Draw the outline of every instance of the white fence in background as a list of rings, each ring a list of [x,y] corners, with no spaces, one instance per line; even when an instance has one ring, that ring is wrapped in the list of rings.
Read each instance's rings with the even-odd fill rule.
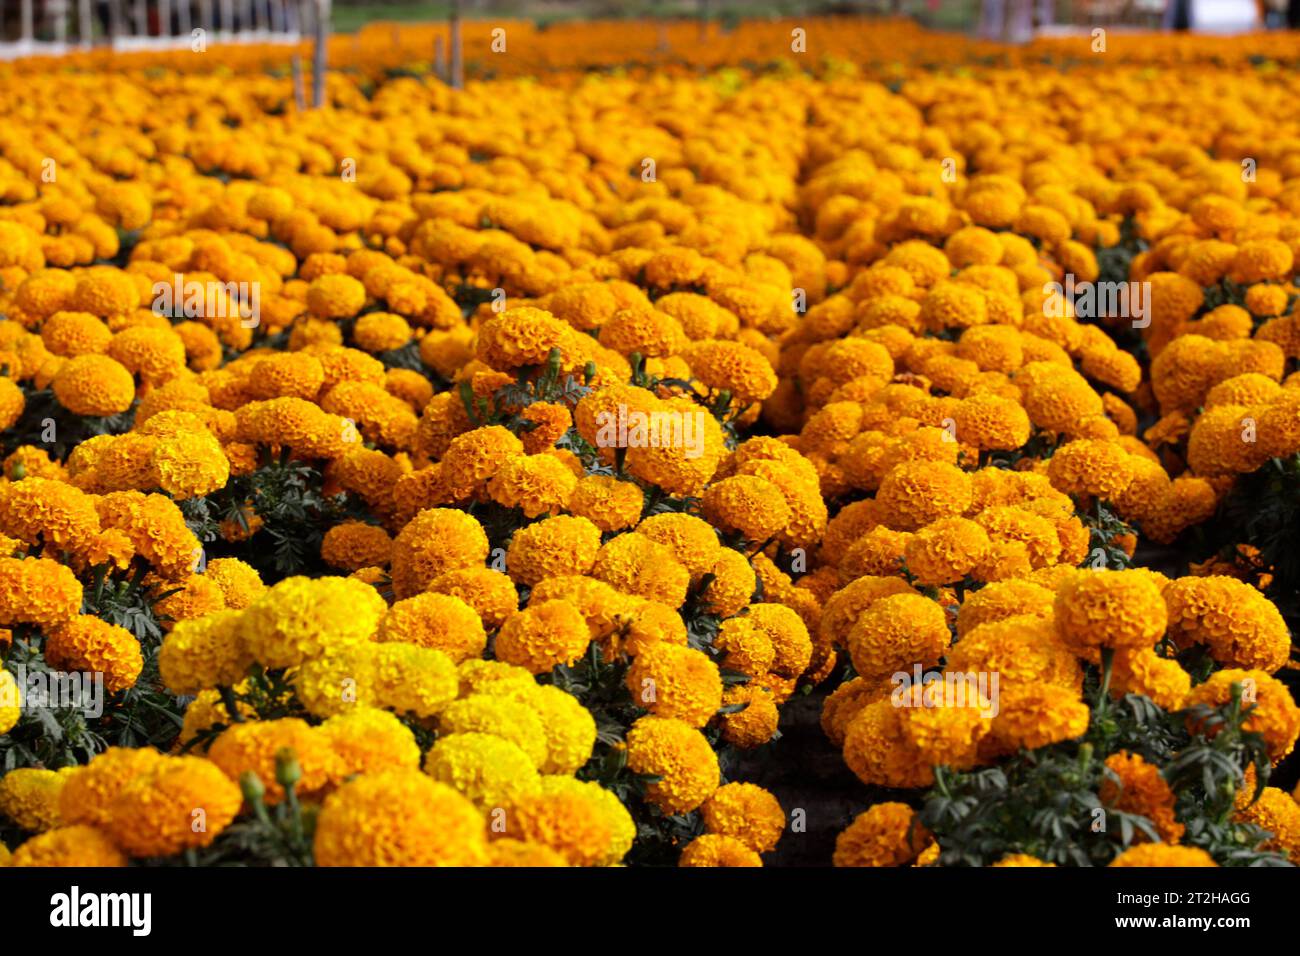
[[[57,55],[104,45],[123,52],[191,48],[224,43],[296,43],[315,34],[317,17],[330,18],[330,0],[0,0],[0,10],[9,22],[0,22],[0,61],[30,56]]]

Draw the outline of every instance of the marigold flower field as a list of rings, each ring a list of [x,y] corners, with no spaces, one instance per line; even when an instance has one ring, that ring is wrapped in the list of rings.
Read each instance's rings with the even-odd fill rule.
[[[323,108],[297,106],[287,48],[254,46],[25,60],[0,66],[0,866],[770,866],[814,827],[836,832],[818,863],[843,867],[1288,866],[1300,861],[1294,631],[1300,618],[1300,329],[1295,281],[1300,245],[1300,39],[1290,33],[1228,38],[1114,34],[1099,52],[1086,34],[1005,48],[927,32],[904,21],[814,20],[712,25],[467,23],[464,90],[431,75],[434,26],[333,38]],[[755,782],[751,768],[789,759],[780,735],[798,708],[820,714],[819,744],[851,775],[853,812],[839,818]]]

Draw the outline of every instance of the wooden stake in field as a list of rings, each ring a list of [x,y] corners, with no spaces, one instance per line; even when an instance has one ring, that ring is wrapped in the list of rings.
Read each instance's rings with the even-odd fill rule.
[[[434,72],[436,77],[442,82],[448,82],[446,49],[445,41],[441,34],[437,34],[434,40]]]
[[[80,43],[83,49],[88,49],[92,46],[93,29],[91,18],[91,0],[79,0],[78,7],[78,30],[80,38]]]
[[[460,0],[452,0],[449,23],[450,27],[450,84],[453,88],[460,89],[464,87],[463,62],[463,54],[460,9]]]
[[[331,11],[331,0],[314,0],[316,20],[315,27],[315,42],[313,54],[313,108],[322,108],[325,100],[325,78],[327,66],[327,48]]]
[[[296,110],[300,113],[306,110],[303,82],[303,72],[300,52],[294,51],[291,64],[293,91]]]

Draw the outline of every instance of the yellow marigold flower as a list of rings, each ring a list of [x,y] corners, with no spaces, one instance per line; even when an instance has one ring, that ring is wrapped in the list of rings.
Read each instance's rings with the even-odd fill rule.
[[[288,667],[297,665],[329,648],[365,642],[373,637],[388,606],[371,586],[351,579],[330,577],[314,579],[298,576],[285,579],[267,590],[242,613],[246,645],[256,661],[268,667]]]
[[[1262,671],[1231,668],[1215,672],[1204,682],[1191,689],[1184,706],[1189,708],[1201,704],[1219,708],[1231,700],[1234,684],[1240,684],[1244,702],[1255,705],[1243,723],[1244,730],[1262,734],[1270,757],[1275,763],[1291,752],[1300,733],[1300,711],[1285,684]]]
[[[729,670],[755,677],[760,676],[770,671],[775,654],[771,639],[746,616],[739,616],[723,622],[713,642],[713,647],[724,654],[721,665]]]
[[[354,571],[368,567],[384,567],[389,564],[392,551],[392,539],[382,527],[359,521],[348,521],[330,528],[323,537],[321,547],[321,557],[329,566],[349,571]]]
[[[530,455],[535,455],[553,447],[565,435],[572,423],[572,417],[568,407],[560,403],[534,402],[522,411],[521,416],[526,429],[521,436],[525,452]]]
[[[591,522],[584,518],[568,516],[555,516],[527,526],[516,531],[507,550],[506,565],[510,577],[521,584],[534,585],[546,578],[564,575],[583,574],[590,571],[600,551],[600,530]]]
[[[720,714],[719,720],[724,741],[740,749],[752,749],[766,744],[776,735],[779,720],[778,701],[785,702],[793,688],[793,682],[768,673],[752,684],[734,685],[724,688],[722,699],[723,708],[742,704],[743,710]],[[781,696],[779,698],[772,686],[774,682],[782,682]]]
[[[32,837],[15,850],[8,865],[15,867],[125,867],[129,861],[110,837],[97,828],[84,825],[69,825],[60,827]]]
[[[1162,843],[1179,843],[1186,827],[1177,821],[1175,814],[1175,795],[1157,767],[1148,763],[1139,755],[1123,751],[1110,755],[1104,762],[1108,772],[1102,783],[1099,794],[1103,803],[1121,811],[1147,817],[1155,827]],[[1145,842],[1139,833],[1139,841]]]
[[[451,787],[471,801],[481,813],[488,814],[512,804],[520,797],[537,791],[541,782],[536,766],[516,744],[494,734],[468,732],[450,734],[439,738],[425,756],[423,769],[431,778]]]
[[[420,749],[411,730],[392,713],[369,707],[358,707],[346,713],[330,717],[321,724],[317,732],[327,743],[340,763],[339,776],[345,778],[354,774],[369,774],[391,769],[418,768],[420,763]]]
[[[1021,687],[1001,689],[999,713],[994,719],[988,742],[992,751],[999,753],[1013,753],[1022,748],[1030,750],[1079,737],[1087,731],[1090,715],[1089,707],[1080,700],[1077,691],[1052,684],[1039,682]]]
[[[1133,476],[1128,453],[1118,444],[1106,440],[1084,439],[1070,442],[1057,449],[1050,459],[1048,475],[1054,487],[1069,494],[1090,495],[1104,499],[1113,499],[1122,493]]]
[[[383,352],[401,348],[409,342],[412,336],[410,324],[402,316],[384,312],[373,312],[359,317],[354,324],[352,332],[353,339],[358,348],[371,353]]]
[[[23,829],[30,832],[43,832],[62,825],[60,809],[60,794],[69,774],[50,770],[20,767],[9,771],[0,781],[0,813],[7,817]]]
[[[257,775],[266,789],[265,799],[268,804],[277,804],[286,797],[285,789],[276,781],[276,764],[280,750],[291,749],[303,773],[297,785],[298,793],[316,794],[341,776],[341,764],[326,738],[315,728],[298,718],[283,718],[274,720],[233,723],[214,740],[208,750],[208,758],[233,781],[239,782],[244,773],[251,772]]]
[[[488,426],[469,431],[452,439],[442,459],[443,469],[452,495],[459,499],[487,486],[488,481],[509,462],[523,455],[523,445],[517,437],[501,426]]]
[[[353,317],[362,309],[366,300],[366,290],[364,285],[354,278],[345,274],[331,274],[321,276],[313,280],[307,290],[306,303],[309,311],[316,317],[330,319],[344,319]]]
[[[60,792],[60,816],[65,824],[106,825],[110,818],[112,803],[123,788],[134,779],[151,771],[165,758],[150,747],[138,748],[110,747],[91,759],[89,763],[75,769],[69,776]]]
[[[1291,643],[1287,625],[1273,603],[1257,590],[1244,582],[1231,577],[1215,575],[1207,577],[1188,577],[1171,582],[1164,590],[1164,599],[1168,609],[1169,634],[1177,642],[1189,641],[1205,645],[1214,659],[1224,666],[1275,672],[1285,665],[1290,655]]]
[[[1121,649],[1115,656],[1111,680],[1111,696],[1120,696],[1126,693],[1140,694],[1149,698],[1167,711],[1181,710],[1191,688],[1191,676],[1174,660],[1160,657],[1153,649],[1144,647],[1136,650]]]
[[[757,577],[750,563],[743,553],[729,548],[723,548],[717,561],[709,573],[713,574],[713,579],[703,593],[703,598],[716,614],[725,617],[736,614],[750,602],[757,585]]]
[[[21,693],[15,677],[8,670],[0,669],[0,735],[7,734],[18,722],[22,715]]]
[[[1082,675],[1075,656],[1059,637],[1050,618],[1025,614],[988,622],[968,629],[946,656],[946,670],[960,673],[983,672],[1000,674],[1000,682],[1011,685],[1039,681],[1079,691],[1082,685]]]
[[[447,571],[484,564],[488,555],[488,540],[479,522],[467,513],[450,509],[435,508],[422,511],[404,527],[393,542],[392,557],[392,577],[394,592],[399,599],[423,592],[430,582]]]
[[[1139,649],[1152,647],[1164,635],[1168,616],[1160,590],[1150,577],[1136,570],[1083,572],[1069,577],[1059,586],[1054,604],[1054,614],[1061,636],[1070,647],[1081,654],[1098,647]]]
[[[466,567],[449,571],[435,578],[427,587],[430,592],[458,597],[476,611],[486,628],[497,628],[518,611],[519,596],[514,584],[508,576],[501,572],[491,568]]]
[[[702,499],[703,512],[710,523],[723,530],[740,534],[744,540],[755,543],[765,542],[788,525],[793,515],[779,488],[770,481],[750,475],[736,475],[717,482],[708,488]]]
[[[1294,864],[1300,857],[1300,805],[1291,795],[1276,787],[1265,787],[1258,800],[1239,810],[1235,815],[1237,819],[1257,825],[1272,835],[1260,848],[1286,855]]]
[[[747,783],[729,783],[717,789],[699,809],[707,832],[735,838],[757,853],[766,853],[774,849],[786,826],[786,817],[776,797],[763,788]]]
[[[438,715],[440,732],[447,733],[479,732],[493,734],[518,745],[536,766],[544,764],[548,755],[547,739],[541,719],[533,708],[518,700],[487,693],[475,693],[450,703]]]
[[[1113,867],[1157,867],[1164,868],[1179,867],[1214,867],[1219,866],[1206,851],[1200,848],[1171,845],[1163,843],[1143,843],[1131,847],[1119,854],[1108,866]]]
[[[915,531],[943,517],[954,517],[963,514],[971,505],[971,483],[968,475],[955,466],[942,462],[906,461],[891,469],[882,482],[875,499],[887,519],[886,523],[896,530]]]
[[[487,844],[483,819],[472,803],[453,789],[414,769],[395,769],[361,776],[341,786],[325,800],[319,815],[314,840],[314,856],[318,866],[479,866],[487,862]]]
[[[166,437],[153,447],[148,465],[159,486],[176,500],[201,497],[224,488],[230,476],[230,462],[218,441],[207,430]]]
[[[71,358],[81,355],[106,352],[113,336],[107,325],[94,315],[84,312],[57,311],[48,317],[41,326],[40,336],[47,349],[55,355]]]
[[[511,838],[545,846],[559,854],[572,866],[604,865],[616,836],[612,819],[600,812],[593,796],[582,790],[568,789],[548,792],[540,790],[522,795],[505,811],[505,834]]]
[[[526,609],[511,617],[502,627],[495,644],[496,654],[500,659],[524,668],[533,673],[546,673],[559,664],[572,664],[584,654],[590,641],[586,620],[569,601],[531,602]]]
[[[700,518],[680,512],[653,515],[643,520],[637,525],[636,532],[666,546],[672,551],[677,561],[687,568],[694,579],[712,570],[721,554],[722,548],[713,527]]]
[[[1029,416],[1021,405],[1007,398],[989,394],[975,394],[962,399],[954,409],[953,418],[956,436],[963,442],[971,444],[982,450],[1016,450],[1029,440],[1031,429]]]
[[[132,857],[154,857],[174,855],[186,849],[207,846],[234,820],[243,802],[240,790],[213,762],[199,757],[166,757],[149,770],[126,783],[116,795],[109,809],[108,830],[114,842]],[[195,826],[201,815],[203,826]]]
[[[373,696],[375,704],[402,714],[410,713],[423,717],[440,713],[455,696],[459,686],[455,663],[444,653],[438,650],[405,643],[374,644],[369,656],[373,677],[366,675],[360,667],[353,666],[352,674],[362,673],[362,677],[355,679],[358,685],[373,679]]]
[[[677,353],[689,364],[693,375],[713,392],[729,391],[736,402],[743,406],[766,400],[777,387],[777,376],[771,365],[761,353],[739,342],[716,340],[708,340],[688,344]]]
[[[76,310],[90,313],[99,317],[108,317],[130,312],[141,304],[141,292],[131,276],[114,268],[105,267],[88,270],[78,280],[68,305]]]
[[[961,605],[957,621],[957,634],[961,637],[983,624],[990,623],[1021,615],[1031,615],[1036,617],[1052,619],[1055,594],[1046,588],[1030,582],[1013,580],[993,583],[966,596]]]
[[[56,373],[52,385],[54,393],[60,404],[75,414],[90,417],[107,417],[126,411],[131,405],[135,396],[135,385],[131,373],[119,362],[105,355],[87,354],[70,359]]]
[[[215,613],[177,622],[164,639],[159,652],[158,663],[161,676],[168,689],[177,694],[195,694],[204,689],[235,685],[245,677],[253,659],[245,646],[242,634],[244,616],[236,610],[223,610]]]
[[[49,629],[64,623],[79,615],[81,601],[81,586],[70,569],[53,560],[42,558],[30,559],[0,558],[0,623],[7,626],[19,623],[30,623]]]
[[[587,709],[572,695],[552,685],[539,685],[530,681],[503,681],[499,687],[488,686],[485,692],[521,701],[535,711],[541,719],[547,742],[547,758],[538,767],[544,774],[571,774],[582,768],[590,758],[596,740],[597,730],[595,720]]]
[[[1031,855],[1012,853],[1005,856],[996,863],[990,865],[994,867],[1010,867],[1014,868],[1029,867],[1055,867],[1056,864],[1045,862]]]
[[[675,559],[671,549],[634,531],[616,536],[600,548],[591,569],[592,576],[604,581],[621,593],[658,601],[678,609],[685,601],[690,582],[689,570]]]
[[[875,805],[855,818],[848,828],[838,835],[832,861],[835,867],[892,867],[905,865],[917,857],[930,839],[929,834],[916,818],[914,811],[904,803],[888,802]]]
[[[955,517],[940,519],[928,525],[909,538],[903,548],[908,572],[922,585],[943,585],[957,582],[966,577],[983,558],[989,543],[988,535],[980,525],[969,519]]]
[[[937,663],[951,639],[945,612],[937,603],[919,595],[911,594],[899,594],[878,599],[859,616],[848,635],[847,646],[858,674],[869,680],[899,671],[910,671],[914,663],[929,667]]]
[[[392,605],[380,625],[376,638],[379,642],[404,642],[440,650],[458,663],[464,660],[481,656],[486,645],[487,637],[481,620],[473,608],[459,598],[443,594],[424,593],[399,601]]]
[[[640,520],[644,505],[644,493],[636,484],[601,475],[590,475],[579,479],[569,499],[568,509],[573,515],[588,519],[602,532],[618,531],[633,527]]]
[[[521,867],[525,868],[564,867],[569,865],[565,857],[548,846],[538,843],[530,843],[510,838],[500,838],[491,842],[488,847],[488,867]]]
[[[707,833],[693,839],[682,852],[678,863],[678,867],[705,867],[709,868],[762,867],[762,862],[757,852],[741,840],[724,834]]]
[[[723,684],[718,668],[702,651],[671,644],[659,643],[643,649],[636,657],[626,676],[626,682],[634,703],[661,717],[679,719],[694,727],[703,727],[721,707]]]
[[[493,500],[507,507],[518,508],[530,519],[566,508],[578,481],[577,477],[556,458],[544,454],[528,456],[521,455],[507,460],[488,482],[488,491]]]
[[[495,314],[479,327],[476,356],[491,367],[498,370],[510,370],[524,366],[542,365],[546,362],[552,348],[560,348],[565,360],[565,367],[581,366],[583,357],[579,334],[572,327],[543,310],[531,307],[518,307]]]
[[[638,719],[627,732],[628,767],[635,773],[651,775],[660,779],[647,788],[646,799],[667,814],[686,813],[696,808],[716,790],[719,784],[719,770],[716,756],[703,735],[684,721],[656,716],[645,716]]]

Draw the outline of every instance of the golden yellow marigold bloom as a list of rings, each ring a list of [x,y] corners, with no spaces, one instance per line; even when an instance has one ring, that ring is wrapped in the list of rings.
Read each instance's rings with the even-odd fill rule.
[[[445,707],[438,715],[439,730],[444,733],[478,732],[492,734],[515,743],[537,767],[544,764],[549,753],[545,729],[536,710],[517,699],[487,692],[478,692],[454,701]]]
[[[763,863],[757,852],[743,841],[725,834],[707,833],[693,839],[682,852],[678,863],[678,867],[704,867],[708,868],[761,867]]]
[[[255,660],[267,667],[287,667],[297,665],[327,649],[360,643],[372,639],[388,606],[373,588],[356,580],[332,577],[322,578],[290,577],[271,587],[243,612],[242,624],[247,648]]]
[[[1242,701],[1253,701],[1254,707],[1243,723],[1244,730],[1262,734],[1270,757],[1275,763],[1291,752],[1300,734],[1300,711],[1285,684],[1263,671],[1231,668],[1215,672],[1204,682],[1193,688],[1186,698],[1185,707],[1190,708],[1201,704],[1218,708],[1232,699],[1234,685],[1241,685]]]
[[[916,818],[914,811],[904,803],[888,802],[875,805],[855,818],[848,828],[838,835],[832,863],[837,867],[889,867],[905,865],[917,857],[930,839],[929,834]]]
[[[22,715],[22,707],[21,694],[18,684],[13,674],[4,669],[0,669],[0,735],[7,734],[18,722]]]
[[[53,628],[48,633],[44,651],[47,662],[53,667],[63,670],[102,673],[106,689],[112,694],[133,687],[144,665],[139,641],[126,629],[90,615],[80,615]]]
[[[240,789],[211,761],[196,756],[166,757],[144,774],[136,776],[118,792],[109,809],[108,830],[114,842],[132,857],[171,856],[186,849],[207,846],[234,820],[243,802]],[[201,819],[204,826],[194,825]]]
[[[113,839],[97,828],[80,824],[63,826],[32,837],[15,850],[9,864],[14,867],[125,867],[129,860],[117,847]]]
[[[313,280],[308,288],[306,301],[308,309],[314,316],[330,319],[352,318],[362,309],[366,300],[366,290],[363,284],[350,276],[343,274],[322,275]]]
[[[913,665],[918,664],[925,668],[936,664],[952,639],[943,607],[930,599],[914,594],[898,594],[881,598],[870,605],[857,619],[847,637],[847,646],[858,674],[869,680],[901,671],[910,671]]]
[[[588,519],[602,532],[617,531],[633,527],[640,520],[644,506],[644,493],[635,483],[601,475],[589,475],[579,479],[569,499],[568,509],[573,515]]]
[[[626,676],[626,682],[634,703],[658,716],[679,719],[694,727],[703,727],[721,707],[723,684],[718,668],[706,654],[692,648],[671,644],[659,643],[646,648],[636,657]]]
[[[734,685],[724,688],[721,702],[724,708],[739,705],[744,706],[741,710],[722,714],[719,719],[722,729],[722,740],[740,749],[753,749],[769,742],[777,733],[779,717],[777,702],[772,691],[756,682],[742,685]],[[771,675],[765,675],[763,681],[782,680]]]
[[[609,584],[621,593],[658,601],[674,608],[680,607],[685,601],[690,582],[690,573],[674,556],[671,549],[635,532],[628,532],[615,537],[601,547],[591,568],[591,575]]]
[[[704,515],[712,524],[726,532],[737,532],[745,540],[756,544],[763,543],[788,525],[793,514],[779,488],[765,479],[747,475],[737,475],[717,482],[709,487],[704,494],[702,504]]]
[[[506,555],[506,569],[512,579],[524,585],[535,585],[546,578],[564,575],[583,574],[590,571],[601,549],[599,529],[587,519],[569,516],[556,516],[525,526],[514,533]]]
[[[76,414],[91,417],[107,417],[127,411],[135,397],[135,384],[130,371],[118,361],[105,355],[87,354],[71,359],[62,366],[55,376],[52,385],[55,396],[63,407]]]
[[[176,500],[201,497],[224,488],[230,476],[230,462],[218,441],[207,430],[165,437],[152,450],[148,465],[159,486]]]
[[[514,584],[506,574],[492,568],[467,567],[449,571],[435,578],[427,587],[430,592],[458,597],[476,611],[486,628],[497,628],[518,611],[519,595]]]
[[[1205,645],[1214,659],[1224,666],[1275,672],[1285,665],[1290,654],[1291,641],[1287,626],[1276,606],[1255,588],[1235,578],[1216,575],[1205,577],[1188,577],[1171,582],[1164,590],[1164,599],[1168,609],[1170,636],[1182,646],[1183,640]]]
[[[517,745],[501,737],[487,733],[465,732],[440,737],[426,755],[423,764],[424,772],[435,780],[451,787],[471,801],[481,813],[487,814],[511,804],[520,797],[536,791],[540,784],[540,777],[534,764]]]
[[[314,856],[318,866],[478,866],[488,861],[484,820],[472,803],[453,789],[416,770],[396,769],[360,776],[340,787],[325,800],[319,815],[314,840]]]
[[[354,571],[368,567],[386,567],[390,562],[392,550],[392,539],[382,527],[359,521],[350,521],[332,527],[324,535],[321,546],[321,557],[329,566],[349,571]]]
[[[1111,681],[1111,694],[1116,697],[1128,693],[1145,695],[1167,711],[1181,710],[1191,689],[1191,677],[1175,660],[1160,657],[1153,649],[1144,647],[1136,650],[1121,649],[1115,657]]]
[[[960,516],[971,506],[971,481],[967,474],[955,466],[941,462],[907,461],[895,466],[884,478],[875,499],[880,507],[888,525],[896,530],[915,531],[940,518]]]
[[[436,508],[422,511],[404,527],[393,542],[392,557],[392,577],[394,592],[399,599],[423,592],[430,582],[447,571],[484,564],[488,555],[488,539],[477,519],[463,512],[450,509]]]
[[[573,695],[552,685],[538,685],[529,678],[523,681],[503,680],[496,686],[489,684],[485,689],[485,693],[498,695],[522,702],[532,709],[541,719],[547,746],[547,757],[537,768],[545,774],[572,774],[582,768],[590,758],[596,741],[597,729],[594,717]]]
[[[683,720],[654,716],[645,716],[638,719],[627,732],[628,767],[635,773],[651,775],[661,778],[647,788],[646,799],[668,814],[686,813],[696,808],[719,787],[719,771],[717,758],[705,737]]]
[[[1237,811],[1236,818],[1256,825],[1273,835],[1262,845],[1262,849],[1284,854],[1294,864],[1300,857],[1300,805],[1291,795],[1276,787],[1265,787],[1258,800]]]
[[[505,622],[496,638],[495,651],[499,659],[524,668],[535,674],[547,673],[559,664],[572,664],[584,654],[590,641],[586,619],[572,603],[562,600],[531,602],[528,607]]]
[[[64,824],[106,825],[111,815],[111,806],[118,793],[135,778],[151,771],[164,759],[163,755],[149,747],[139,748],[110,747],[73,771],[60,792],[60,814]]]
[[[1087,731],[1090,715],[1089,707],[1080,700],[1078,692],[1052,684],[1040,682],[1014,688],[1003,688],[1000,697],[1000,711],[994,719],[989,741],[989,749],[996,753],[1013,753],[1021,748],[1034,749],[1079,737]]]
[[[564,856],[546,845],[508,838],[498,838],[488,845],[488,867],[521,867],[525,868],[564,867],[570,865]]]
[[[53,627],[71,620],[79,614],[82,600],[82,587],[70,569],[54,560],[43,558],[26,559],[14,558],[0,558],[0,625],[8,626],[21,623],[35,624],[42,627]]]
[[[1119,854],[1108,866],[1113,867],[1158,867],[1162,868],[1177,867],[1214,867],[1219,866],[1206,851],[1197,847],[1188,847],[1158,843],[1143,843],[1131,847]]]
[[[519,796],[505,811],[505,833],[507,837],[545,846],[562,856],[569,866],[596,866],[618,862],[609,859],[611,846],[617,838],[614,821],[610,815],[603,813],[595,795],[588,792],[586,787],[539,790]]]
[[[481,489],[509,462],[523,456],[523,445],[515,435],[501,426],[494,425],[475,429],[456,436],[451,441],[442,459],[443,473],[447,480],[449,489],[456,498],[466,497],[475,491]]]
[[[42,769],[21,767],[9,771],[0,781],[0,813],[7,817],[23,829],[32,832],[42,832],[62,825],[60,806],[61,791],[68,778],[68,773]]]
[[[695,516],[678,512],[653,515],[643,520],[637,525],[636,532],[668,547],[680,563],[687,568],[694,579],[710,571],[717,562],[722,550],[715,531],[707,522]]]
[[[381,623],[376,637],[377,641],[410,643],[443,651],[456,662],[480,656],[486,646],[487,637],[481,619],[472,607],[459,598],[443,594],[424,593],[396,602],[388,611]]]
[[[337,773],[342,779],[356,774],[376,773],[387,769],[418,768],[420,763],[420,749],[411,730],[392,713],[370,707],[356,707],[348,712],[330,717],[321,724],[317,732],[320,737],[325,740],[339,762]]]
[[[579,334],[572,327],[543,310],[531,307],[518,307],[494,315],[479,327],[476,356],[490,367],[499,370],[510,370],[524,366],[541,365],[546,362],[552,348],[559,348],[563,354],[565,367],[581,366],[583,357]]]
[[[1104,499],[1113,499],[1122,493],[1133,476],[1128,453],[1118,444],[1105,440],[1083,439],[1070,442],[1057,449],[1050,459],[1048,475],[1054,487],[1069,494],[1094,496]]]
[[[967,576],[984,557],[989,545],[988,535],[980,525],[966,518],[955,517],[940,519],[928,525],[909,538],[903,548],[907,570],[920,585],[942,585],[958,582]]]
[[[747,783],[731,783],[718,788],[701,806],[700,813],[708,832],[736,838],[756,852],[765,853],[774,849],[786,826],[786,817],[775,796],[763,788]]]
[[[1163,843],[1179,843],[1186,828],[1177,821],[1175,814],[1175,795],[1157,767],[1147,762],[1137,754],[1122,751],[1111,755],[1105,761],[1107,773],[1102,782],[1099,795],[1103,803],[1118,810],[1146,817],[1152,822]],[[1140,833],[1137,839],[1146,842]]]
[[[577,477],[556,458],[543,454],[527,456],[521,455],[507,460],[488,482],[488,491],[493,500],[507,507],[518,508],[530,519],[566,508],[578,481]]]
[[[1168,615],[1160,590],[1150,577],[1137,571],[1089,571],[1073,575],[1060,584],[1054,604],[1055,619],[1060,633],[1067,644],[1081,654],[1098,647],[1135,649],[1151,647],[1164,636]]]
[[[1031,855],[1013,853],[1005,856],[996,863],[991,864],[992,867],[1010,867],[1014,868],[1031,867],[1055,867],[1056,864],[1045,862]]]
[[[946,669],[960,673],[983,672],[1000,674],[1000,682],[1008,685],[1033,681],[1040,681],[1079,691],[1082,685],[1082,674],[1074,655],[1057,634],[1050,618],[1026,614],[987,622],[967,630],[947,654]]]
[[[265,799],[268,804],[277,804],[286,797],[285,789],[276,781],[277,754],[284,749],[291,750],[300,767],[302,776],[297,784],[298,792],[305,795],[316,793],[341,777],[341,765],[329,742],[318,730],[297,717],[233,723],[214,740],[208,750],[208,758],[233,781],[239,782],[244,773],[251,772],[257,775],[265,787]]]

